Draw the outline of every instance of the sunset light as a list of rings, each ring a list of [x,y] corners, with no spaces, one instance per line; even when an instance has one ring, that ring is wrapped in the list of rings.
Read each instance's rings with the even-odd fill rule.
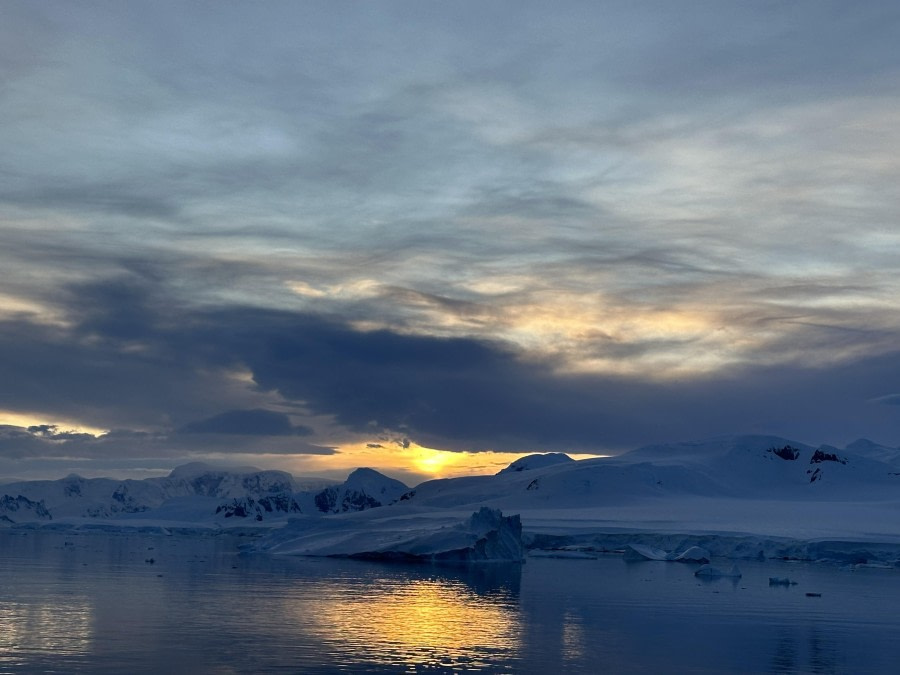
[[[0,673],[356,674],[900,673],[900,93],[900,2],[887,0],[643,0],[636,2],[501,0],[0,0]]]

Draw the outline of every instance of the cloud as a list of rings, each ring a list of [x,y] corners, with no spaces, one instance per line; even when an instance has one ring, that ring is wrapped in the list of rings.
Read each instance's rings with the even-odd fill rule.
[[[190,5],[124,4],[104,8],[5,3],[0,8],[0,64],[6,84],[0,131],[3,221],[0,225],[0,407],[82,421],[94,428],[134,430],[95,438],[65,438],[52,429],[5,438],[7,452],[129,456],[204,452],[326,452],[345,438],[368,437],[373,427],[452,449],[600,449],[742,429],[830,439],[897,432],[892,403],[898,324],[894,185],[898,182],[897,9],[887,2],[849,10],[838,3],[763,4],[654,3],[557,12],[537,3],[449,5],[382,2],[348,14],[324,3],[225,7],[214,15]]]
[[[215,460],[236,463],[258,462],[275,469],[297,461],[300,467],[311,456],[325,456],[335,454],[334,448],[305,442],[295,435],[277,436],[260,435],[246,436],[223,434],[181,434],[168,430],[150,432],[120,429],[97,435],[54,431],[53,425],[35,425],[31,428],[0,424],[0,483],[16,479],[53,478],[73,472],[87,476],[122,476],[143,477],[167,474],[174,466],[191,461]]]
[[[844,349],[848,338],[843,331],[819,331],[815,349],[844,351],[845,357],[835,362],[738,363],[699,374],[660,378],[640,372],[618,374],[569,371],[557,355],[543,355],[508,342],[477,337],[441,337],[385,329],[367,330],[337,316],[246,306],[199,307],[184,305],[165,293],[165,285],[151,276],[130,276],[73,288],[69,328],[40,326],[14,321],[2,322],[0,346],[11,357],[0,363],[0,402],[11,409],[53,409],[106,428],[145,427],[157,430],[149,437],[70,438],[68,448],[96,456],[122,448],[172,447],[183,452],[318,452],[345,437],[371,437],[373,429],[394,429],[421,445],[459,450],[619,449],[653,441],[690,438],[742,430],[833,441],[893,433],[898,421],[891,416],[892,406],[868,406],[899,373],[895,352],[862,357]],[[294,404],[309,422],[296,426],[284,411]],[[622,345],[618,359],[632,358],[631,351],[666,347]],[[23,447],[35,449],[33,432]],[[328,431],[319,425],[323,419],[333,420]],[[39,434],[54,439],[53,429]]]
[[[893,393],[895,394],[889,394],[871,399],[872,402],[884,405],[891,406],[900,406],[900,394]]]
[[[235,410],[224,412],[206,419],[189,423],[180,429],[181,433],[196,434],[212,434],[266,436],[303,436],[310,435],[312,431],[309,427],[293,425],[286,414],[260,409],[251,410]]]

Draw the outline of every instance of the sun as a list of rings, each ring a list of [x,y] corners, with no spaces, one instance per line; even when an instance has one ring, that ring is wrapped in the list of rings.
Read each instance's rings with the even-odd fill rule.
[[[427,448],[420,447],[415,450],[413,462],[417,469],[426,474],[437,476],[446,468],[456,463],[454,458],[455,453]]]

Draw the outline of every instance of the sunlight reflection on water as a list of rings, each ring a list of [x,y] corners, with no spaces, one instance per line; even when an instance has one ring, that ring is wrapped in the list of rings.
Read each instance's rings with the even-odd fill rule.
[[[62,656],[82,654],[87,650],[93,639],[91,608],[85,598],[66,598],[38,597],[27,603],[7,602],[0,603],[0,654],[18,651],[25,653],[52,653]]]
[[[239,538],[0,532],[0,674],[41,672],[136,673],[394,673],[398,672],[641,673],[651,670],[690,673],[729,672],[764,673],[895,673],[900,651],[895,637],[900,631],[900,570],[844,569],[822,565],[788,565],[777,561],[744,563],[741,580],[698,581],[689,565],[670,563],[624,563],[621,559],[577,560],[530,559],[526,564],[444,567],[237,554]],[[797,586],[770,588],[768,576],[791,576]]]
[[[371,585],[360,585],[336,597],[326,587],[304,603],[303,612],[307,618],[309,630],[325,643],[335,643],[349,655],[348,666],[360,660],[391,665],[402,664],[411,668],[432,666],[444,668],[463,666],[471,670],[482,668],[496,672],[496,662],[514,656],[518,649],[521,633],[518,609],[514,598],[501,593],[479,596],[459,580],[433,579],[381,578]]]

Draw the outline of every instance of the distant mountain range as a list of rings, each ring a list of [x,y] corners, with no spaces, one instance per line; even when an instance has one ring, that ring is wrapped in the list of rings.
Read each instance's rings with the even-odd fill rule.
[[[409,488],[401,482],[369,469],[356,469],[343,484],[325,479],[295,478],[287,472],[245,468],[223,469],[200,463],[193,463],[176,468],[166,477],[139,480],[89,479],[72,474],[60,480],[28,481],[0,485],[0,517],[5,523],[82,519],[104,519],[122,521],[157,519],[184,523],[194,521],[209,523],[282,520],[290,515],[336,513],[381,506],[398,500]]]
[[[520,516],[524,539],[530,546],[607,545],[620,536],[656,537],[653,545],[678,544],[685,537],[754,538],[754,547],[776,550],[762,540],[873,542],[900,547],[900,450],[861,439],[843,448],[810,446],[779,437],[746,435],[643,447],[619,456],[576,461],[561,453],[531,455],[517,460],[497,474],[427,481],[413,488],[371,469],[357,469],[342,483],[297,479],[285,472],[248,469],[224,470],[196,463],[177,468],[168,477],[139,480],[86,479],[73,475],[57,481],[35,481],[0,485],[0,522],[8,526],[83,527],[104,522],[104,527],[265,528],[288,526],[277,537],[279,551],[313,553],[324,551],[353,554],[381,528],[408,529],[441,527],[486,508]]]

